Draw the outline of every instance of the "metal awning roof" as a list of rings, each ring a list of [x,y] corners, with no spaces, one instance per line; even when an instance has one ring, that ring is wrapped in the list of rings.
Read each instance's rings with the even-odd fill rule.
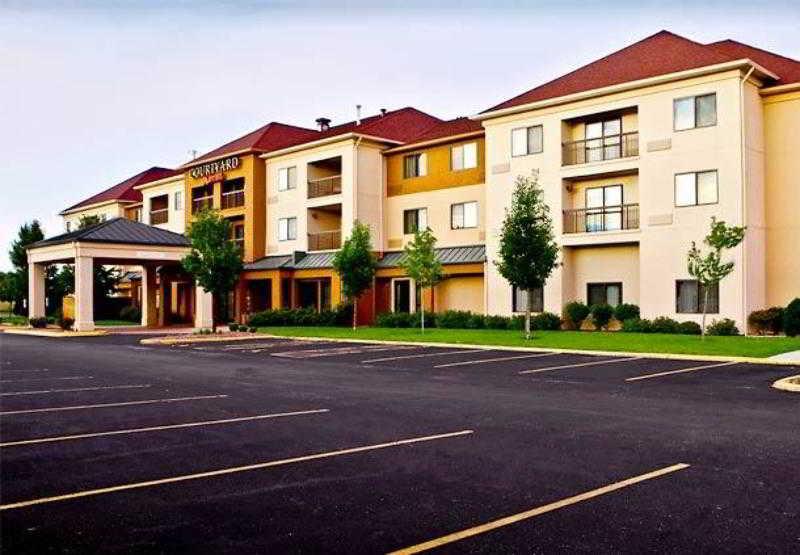
[[[29,249],[75,242],[108,243],[159,246],[169,246],[188,247],[190,243],[184,235],[131,220],[124,218],[114,218],[95,225],[42,240],[32,244],[27,247]]]

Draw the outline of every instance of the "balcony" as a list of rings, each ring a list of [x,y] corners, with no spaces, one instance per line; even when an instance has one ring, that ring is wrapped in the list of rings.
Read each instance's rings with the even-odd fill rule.
[[[566,166],[638,156],[639,150],[638,132],[629,132],[616,135],[605,136],[601,138],[579,140],[563,143],[562,148],[562,165]]]
[[[238,190],[233,190],[221,193],[221,207],[223,210],[227,209],[240,207],[244,206],[245,194],[243,189]]]
[[[331,250],[335,250],[340,248],[341,244],[341,230],[333,230],[308,234],[308,251]]]
[[[159,209],[151,210],[149,214],[150,220],[150,225],[157,225],[164,224],[168,223],[169,219],[169,212],[168,208]]]
[[[342,192],[341,183],[341,175],[336,175],[315,179],[308,179],[308,198],[310,199],[339,194]]]
[[[619,206],[609,206],[602,208],[591,208],[569,209],[563,211],[563,234],[588,233],[639,229],[639,204],[628,204]]]
[[[213,196],[206,196],[192,199],[192,214],[195,215],[199,213],[204,210],[211,209],[213,208]]]

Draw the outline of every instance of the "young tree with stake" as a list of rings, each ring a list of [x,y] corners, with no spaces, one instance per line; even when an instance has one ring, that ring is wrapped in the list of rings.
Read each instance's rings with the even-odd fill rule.
[[[723,221],[717,221],[715,217],[711,217],[711,232],[705,237],[704,243],[711,249],[704,255],[693,241],[688,256],[688,273],[697,280],[704,290],[702,306],[702,338],[706,334],[706,319],[709,290],[712,286],[717,285],[734,270],[735,265],[734,261],[722,262],[722,252],[727,249],[731,249],[741,244],[745,237],[746,227],[734,226],[729,226]]]
[[[358,298],[361,294],[372,286],[377,266],[377,260],[372,250],[369,226],[356,221],[350,236],[345,241],[341,248],[335,255],[333,261],[333,267],[340,277],[342,284],[342,290],[346,298],[353,300],[353,316],[352,323],[354,331],[357,327],[357,316]]]
[[[544,200],[544,194],[538,183],[538,174],[534,172],[530,177],[520,176],[516,179],[511,208],[506,210],[500,237],[499,258],[495,263],[500,274],[511,284],[519,289],[529,292],[536,288],[542,287],[558,264],[559,247],[555,241],[549,209]],[[533,306],[533,296],[528,293],[525,314],[525,335],[528,340],[531,336],[531,314]]]
[[[191,252],[181,260],[185,270],[194,277],[200,287],[214,296],[215,300],[225,298],[234,287],[242,268],[242,261],[239,249],[229,238],[229,222],[215,210],[203,210],[189,228],[187,233],[191,246]],[[212,302],[212,328],[216,333],[217,311],[217,302]]]
[[[426,227],[423,231],[417,230],[412,241],[405,246],[403,259],[401,260],[400,265],[421,290],[435,286],[443,278],[443,268],[435,253],[435,245],[437,240],[430,229]],[[424,334],[425,326],[425,308],[424,295],[421,295],[421,330]]]

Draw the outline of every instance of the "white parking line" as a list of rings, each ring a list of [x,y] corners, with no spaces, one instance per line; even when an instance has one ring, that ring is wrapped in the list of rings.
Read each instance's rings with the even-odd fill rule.
[[[15,509],[42,504],[85,497],[156,486],[173,483],[244,472],[308,461],[388,448],[462,436],[474,433],[472,429],[428,436],[410,438],[383,443],[350,448],[252,464],[243,466],[232,467],[141,482],[130,483],[97,489],[87,490],[49,497],[39,498],[0,505],[0,511]]]
[[[87,375],[89,376],[78,376],[46,378],[25,378],[4,380],[0,380],[0,383],[15,383],[33,381],[60,380],[68,380],[87,379],[91,379],[95,376]]]
[[[0,443],[0,448],[25,445],[65,441],[89,438],[156,431],[217,425],[258,420],[314,414],[329,412],[329,409],[316,409],[312,410],[268,414],[255,416],[193,422],[155,426],[151,427],[115,430],[71,435],[38,438]]]
[[[413,355],[407,355],[364,360],[359,363],[362,364],[366,364],[373,363],[396,360],[420,358],[460,354],[466,354],[479,352],[483,352],[485,349],[473,349],[471,350],[464,350],[417,354]]]
[[[605,359],[603,360],[572,364],[548,367],[536,369],[527,370],[519,372],[519,374],[529,374],[555,370],[569,368],[583,367],[588,366],[604,364],[611,364],[628,361],[637,360],[641,357],[628,357],[626,358]]]
[[[86,409],[115,407],[126,406],[165,403],[181,402],[195,400],[214,399],[227,398],[229,395],[208,395],[206,396],[201,396],[147,400],[100,404],[54,407],[0,412],[0,416],[20,414],[50,412],[66,411]]]
[[[357,354],[367,352],[374,352],[390,350],[399,350],[416,349],[416,346],[387,346],[378,345],[374,346],[335,347],[331,348],[309,349],[272,353],[271,356],[285,358],[296,358],[301,359],[353,354]]]
[[[102,386],[95,387],[73,388],[28,391],[8,392],[0,393],[0,396],[12,396],[31,395],[55,393],[68,392],[96,391],[101,390],[126,389],[146,388],[151,386],[151,384],[138,384],[134,385]]]
[[[466,365],[478,364],[492,362],[496,362],[540,357],[553,356],[560,353],[534,353],[536,354],[531,354],[485,359],[474,360],[459,362],[436,365],[434,368],[441,368]]]
[[[636,381],[670,375],[692,372],[700,370],[728,366],[738,364],[737,362],[724,362],[720,363],[698,366],[674,370],[654,373],[628,378],[624,381]]]
[[[475,536],[572,505],[579,503],[649,480],[689,468],[689,464],[682,463],[674,465],[630,478],[551,503],[505,517],[480,525],[449,534],[441,537],[392,552],[388,555],[407,555],[423,552],[471,537]]]

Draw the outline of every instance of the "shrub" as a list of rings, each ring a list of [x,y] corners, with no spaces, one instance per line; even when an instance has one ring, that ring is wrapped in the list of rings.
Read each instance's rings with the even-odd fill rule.
[[[590,309],[586,304],[579,302],[570,302],[564,306],[564,312],[565,318],[572,327],[579,328],[584,319],[590,314]]]
[[[531,323],[533,329],[540,330],[559,330],[561,326],[562,322],[561,318],[556,314],[548,312],[543,312],[534,316]]]
[[[318,312],[312,308],[268,310],[254,314],[250,317],[247,326],[240,324],[239,329],[244,332],[247,327],[268,326],[323,326],[350,325],[352,321],[352,305],[338,305],[335,310],[325,310]]]
[[[783,329],[786,335],[792,337],[800,335],[800,298],[796,298],[792,301],[791,301],[784,311],[783,322]]]
[[[678,324],[678,333],[686,335],[699,335],[702,333],[702,329],[700,325],[696,322],[692,321],[683,321]]]
[[[514,330],[524,330],[525,324],[525,319],[524,315],[516,315],[511,318],[507,329]]]
[[[763,335],[767,333],[777,334],[781,332],[783,327],[784,309],[781,307],[772,307],[766,309],[753,311],[748,318],[749,325],[755,330],[757,334]]]
[[[471,317],[473,316],[471,312],[467,311],[450,310],[439,313],[438,318],[438,327],[444,328],[461,329],[467,328]]]
[[[485,329],[486,323],[485,316],[481,314],[472,314],[467,322],[467,329]]]
[[[655,318],[652,322],[652,332],[655,333],[674,334],[679,333],[679,323],[675,320],[668,317],[662,317],[664,316]]]
[[[66,331],[71,330],[74,324],[74,319],[70,318],[66,318],[60,317],[58,323],[62,330]]]
[[[379,314],[376,318],[376,324],[378,327],[395,328],[409,328],[412,324],[411,317],[412,315],[408,313],[398,313],[388,312]]]
[[[122,308],[119,313],[119,319],[132,322],[141,322],[141,311],[133,305],[127,305]]]
[[[257,332],[257,328],[255,327],[249,327],[248,330],[251,333],[255,333]]]
[[[485,324],[487,329],[509,329],[511,322],[511,318],[503,316],[493,315],[495,316],[487,316],[485,320]]]
[[[715,320],[707,327],[706,332],[708,335],[719,336],[732,336],[739,335],[739,331],[734,321],[730,319],[726,318],[721,320]]]
[[[614,309],[614,318],[620,322],[631,319],[640,319],[640,310],[638,305],[632,304],[618,304]]]
[[[39,329],[46,328],[48,323],[47,317],[36,317],[29,319],[29,323],[31,327]]]
[[[238,331],[239,329],[239,324],[235,322],[232,322],[228,324],[229,331],[234,332]]]
[[[623,320],[622,327],[622,332],[639,333],[653,333],[652,324],[651,320],[636,318]]]
[[[614,313],[614,308],[607,304],[596,304],[591,307],[591,312],[594,323],[598,329],[605,329],[608,325]]]

